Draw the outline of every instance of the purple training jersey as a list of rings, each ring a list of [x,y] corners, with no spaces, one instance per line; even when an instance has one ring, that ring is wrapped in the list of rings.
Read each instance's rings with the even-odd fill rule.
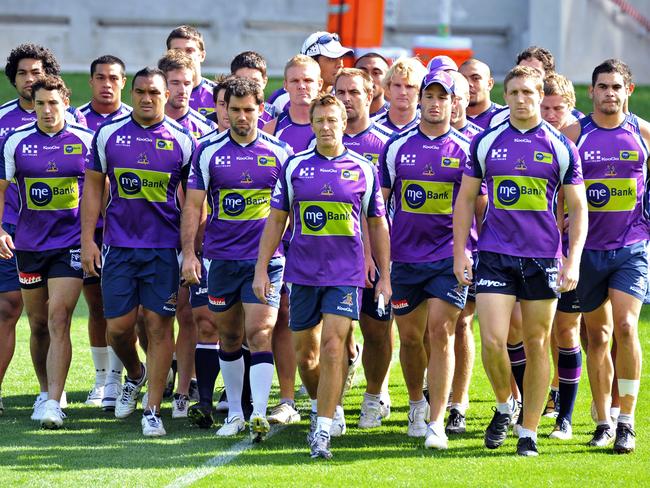
[[[9,134],[4,141],[0,155],[0,179],[9,180],[15,179],[19,192],[20,204],[16,228],[15,247],[21,251],[41,251],[78,246],[80,242],[80,228],[79,205],[85,168],[89,160],[93,132],[86,128],[73,124],[66,124],[62,130],[55,134],[48,134],[41,131],[35,122]]]
[[[400,126],[392,122],[389,111],[386,112],[375,119],[374,121],[376,124],[384,126],[385,128],[398,134],[406,132],[418,126],[420,119],[420,111],[418,108],[415,118],[407,124]]]
[[[378,110],[375,112],[370,114],[370,117],[371,121],[375,121],[388,112],[388,111],[390,107],[390,103],[386,101],[382,107]]]
[[[370,126],[365,130],[357,134],[344,134],[343,139],[343,143],[346,148],[360,154],[369,161],[373,163],[374,166],[378,166],[380,157],[383,152],[386,145],[390,139],[394,134],[386,128],[375,123],[371,122]]]
[[[288,109],[290,103],[289,99],[289,95],[287,91],[282,87],[273,92],[268,98],[267,103],[273,106],[276,113],[280,113]]]
[[[215,105],[213,95],[213,91],[216,84],[206,78],[202,78],[199,84],[195,87],[193,89],[191,93],[189,103],[190,107],[198,112],[205,117],[207,115],[215,111]]]
[[[264,226],[270,212],[270,199],[272,190],[288,157],[293,153],[288,145],[274,137],[260,131],[255,141],[247,145],[242,145],[233,140],[229,130],[202,141],[194,156],[188,184],[189,189],[206,191],[212,212],[209,217],[205,233],[204,256],[210,259],[235,260],[257,259],[259,243]],[[281,255],[276,251],[275,256]]]
[[[271,198],[271,207],[293,214],[293,228],[284,276],[284,282],[310,286],[365,286],[364,257],[360,220],[362,211],[367,217],[384,217],[385,210],[380,190],[377,170],[362,156],[346,149],[341,155],[334,157],[324,157],[314,149],[297,154],[288,160],[284,168]]]
[[[108,122],[114,119],[131,113],[132,107],[126,104],[121,104],[117,110],[111,113],[106,114],[102,114],[94,110],[90,101],[78,108],[78,109],[85,118],[87,127],[95,132],[103,123]]]
[[[212,132],[217,130],[217,124],[208,119],[195,110],[190,108],[186,114],[178,119],[176,119],[176,122],[185,128],[197,139],[198,139]]]
[[[503,109],[504,107],[492,102],[488,109],[480,114],[474,116],[466,115],[469,121],[485,130],[485,129],[489,127],[491,120],[495,113],[496,113]]]
[[[110,193],[104,220],[104,244],[129,248],[178,248],[180,244],[180,208],[177,198],[177,190],[182,178],[189,170],[189,163],[196,142],[187,129],[166,117],[163,121],[148,127],[141,126],[129,115],[114,120],[101,126],[93,139],[93,159],[88,168],[108,175],[110,185]]]
[[[407,263],[421,263],[438,261],[453,256],[453,239],[452,212],[463,174],[463,169],[468,159],[470,141],[453,128],[439,137],[428,137],[417,127],[394,138],[389,142],[380,161],[382,173],[382,187],[389,189],[394,194],[395,212],[391,228],[391,255],[393,261]]]
[[[483,129],[469,121],[467,121],[466,125],[458,131],[465,136],[470,142],[474,139],[474,137],[483,132]],[[476,220],[474,218],[470,231],[469,240],[472,253],[475,253],[478,249],[478,230]],[[484,181],[481,185],[480,195],[486,195],[487,189]]]
[[[585,249],[598,250],[612,250],[640,241],[649,239],[648,228],[650,224],[647,214],[646,184],[647,174],[648,149],[640,133],[636,116],[629,114],[620,126],[612,129],[606,129],[598,127],[590,115],[580,120],[581,132],[577,145],[582,161],[588,205],[589,223]]]
[[[526,131],[517,130],[508,121],[475,137],[471,144],[470,158],[464,173],[471,177],[485,179],[488,191],[488,205],[478,243],[478,251],[487,251],[521,257],[536,258],[561,258],[561,241],[555,213],[556,198],[560,185],[573,185],[583,183],[580,159],[573,143],[545,121]]]
[[[290,145],[295,153],[300,152],[308,148],[311,142],[315,137],[310,124],[300,124],[293,122],[288,110],[279,115],[276,124],[274,132],[274,136]]]

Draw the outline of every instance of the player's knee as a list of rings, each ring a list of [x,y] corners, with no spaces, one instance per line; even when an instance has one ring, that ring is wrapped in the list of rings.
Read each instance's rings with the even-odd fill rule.
[[[302,349],[297,352],[296,359],[298,368],[302,371],[309,371],[313,370],[317,368],[319,363],[319,357],[316,351],[311,349]]]
[[[615,323],[615,335],[617,342],[621,343],[626,342],[631,342],[636,340],[637,334],[637,324],[630,320],[625,319]]]
[[[400,338],[400,346],[407,349],[415,348],[417,349],[423,346],[425,340],[428,340],[428,338],[415,328],[401,328],[399,332]]]
[[[506,341],[499,337],[493,336],[487,336],[485,337],[481,337],[481,346],[483,351],[491,355],[501,354],[506,350],[507,346]]]
[[[252,350],[260,351],[261,350],[270,350],[271,346],[272,331],[272,327],[260,327],[247,336],[248,343]]]

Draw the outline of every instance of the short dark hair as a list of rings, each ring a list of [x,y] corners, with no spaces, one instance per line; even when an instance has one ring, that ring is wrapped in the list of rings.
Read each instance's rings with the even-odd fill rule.
[[[167,37],[166,42],[167,49],[171,49],[171,41],[174,39],[182,39],[193,40],[197,42],[198,46],[201,51],[205,51],[205,47],[203,37],[202,35],[195,27],[187,25],[182,25],[173,29]]]
[[[5,69],[5,73],[11,84],[15,87],[15,80],[19,62],[23,59],[33,59],[40,60],[45,74],[50,75],[59,75],[61,70],[60,66],[53,53],[48,49],[38,44],[27,43],[18,46],[12,50],[7,58]]]
[[[230,68],[233,75],[241,68],[246,68],[258,70],[262,74],[263,78],[267,76],[267,64],[265,58],[257,52],[251,51],[244,51],[235,56],[231,62]]]
[[[612,58],[604,61],[602,63],[595,67],[592,73],[592,87],[595,86],[598,76],[602,73],[618,73],[623,77],[625,88],[629,87],[632,82],[632,73],[628,65],[619,59]]]
[[[177,50],[168,50],[163,57],[159,60],[157,65],[160,70],[166,74],[167,73],[174,70],[188,69],[194,72],[194,64],[192,58],[184,52]]]
[[[225,90],[228,84],[233,81],[236,77],[232,75],[222,75],[216,76],[214,81],[215,85],[213,89],[213,101],[217,104],[218,94],[221,90]]]
[[[519,54],[517,57],[517,65],[523,60],[528,60],[532,58],[537,60],[541,62],[546,73],[550,73],[555,71],[555,62],[553,54],[549,50],[542,47],[536,46],[530,46]]]
[[[165,73],[157,67],[152,67],[148,66],[136,72],[132,79],[131,89],[133,90],[136,79],[140,77],[144,77],[148,78],[156,76],[160,76],[164,82],[165,88],[167,88],[167,79]]]
[[[232,96],[240,98],[248,96],[253,96],[257,105],[264,103],[264,96],[263,91],[259,84],[255,81],[247,78],[239,77],[235,77],[227,83],[224,99],[228,105]]]
[[[536,85],[536,88],[543,93],[544,81],[541,74],[535,69],[531,67],[527,66],[521,66],[517,65],[510,70],[506,75],[504,79],[503,85],[504,93],[507,93],[507,88],[508,84],[512,79],[519,78],[526,78],[533,79]]]
[[[67,87],[65,83],[61,77],[57,75],[46,75],[36,79],[34,83],[30,87],[32,99],[35,99],[35,94],[37,91],[42,89],[50,91],[58,91],[63,99],[70,99],[71,91]]]
[[[347,121],[347,113],[345,107],[341,101],[333,95],[331,93],[321,92],[318,96],[311,101],[309,110],[310,124],[313,120],[314,114],[316,108],[322,106],[336,106],[340,111],[342,120],[345,122]]]
[[[126,70],[125,63],[121,59],[113,55],[103,55],[92,61],[90,67],[90,73],[91,79],[94,74],[98,64],[104,64],[111,65],[116,64],[120,66],[120,73],[123,78],[126,74]]]

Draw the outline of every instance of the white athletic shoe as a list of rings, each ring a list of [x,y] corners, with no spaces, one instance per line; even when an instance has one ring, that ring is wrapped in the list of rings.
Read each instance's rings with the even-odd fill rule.
[[[234,415],[236,416],[226,418],[224,423],[221,428],[216,431],[216,436],[221,437],[230,437],[235,436],[241,433],[245,430],[246,424],[244,420],[238,415]]]
[[[270,430],[270,425],[268,420],[262,415],[256,412],[253,412],[249,420],[250,428],[250,435],[252,443],[257,443],[261,442],[265,440]]]
[[[221,392],[219,399],[215,408],[216,413],[217,412],[228,412],[229,409],[229,405],[226,392],[224,388]]]
[[[63,424],[63,419],[65,418],[65,414],[62,411],[59,404],[56,400],[47,400],[44,404],[43,412],[42,416],[40,420],[41,427],[45,429],[59,429]]]
[[[429,411],[429,407],[428,403],[424,403],[423,405],[411,407],[408,416],[408,422],[407,435],[411,437],[425,437],[428,428],[427,423],[430,414]]]
[[[356,348],[357,353],[355,357],[349,365],[347,374],[342,395],[343,397],[352,386],[356,373],[362,361],[362,348],[361,344],[357,343]],[[331,434],[330,437],[334,437]]]
[[[188,418],[188,404],[189,400],[188,396],[181,394],[176,393],[173,397],[172,402],[172,419],[181,418]]]
[[[104,393],[101,402],[102,409],[105,411],[114,411],[117,399],[121,391],[122,385],[119,383],[109,383],[104,386]]]
[[[568,440],[572,439],[572,427],[568,420],[564,419],[560,419],[555,425],[552,431],[549,435],[549,438],[563,440]]]
[[[391,410],[391,400],[388,392],[382,392],[380,395],[380,412],[382,419],[386,420],[390,418]]]
[[[46,393],[40,393],[37,396],[33,405],[33,412],[31,416],[31,420],[40,421],[42,417],[44,412],[45,404],[48,398]]]
[[[271,413],[268,417],[268,421],[272,424],[290,424],[295,423],[300,421],[301,419],[300,413],[290,404],[286,402],[284,402],[275,406],[271,411]]]
[[[436,426],[433,422],[428,425],[425,435],[425,442],[424,444],[426,448],[432,448],[437,449],[444,450],[448,449],[448,439],[446,435],[442,426]]]
[[[86,405],[97,406],[97,407],[102,406],[102,402],[105,390],[105,386],[101,385],[95,384],[88,394],[85,403]]]
[[[142,429],[143,436],[154,437],[162,436],[167,435],[160,416],[155,407],[154,408],[148,409],[144,411],[141,421]]]
[[[142,368],[142,376],[138,382],[135,382],[127,377],[126,377],[120,393],[116,401],[115,410],[115,418],[125,418],[132,414],[135,410],[137,405],[138,396],[147,379],[147,372],[146,367],[143,363]]]
[[[64,409],[68,407],[67,396],[65,390],[62,393],[59,403],[61,409]]]
[[[330,437],[337,437],[341,436],[345,434],[347,429],[346,428],[345,416],[344,411],[342,406],[337,405],[330,429]]]
[[[365,399],[362,401],[358,426],[362,429],[367,429],[379,427],[381,426],[381,407],[380,402]]]

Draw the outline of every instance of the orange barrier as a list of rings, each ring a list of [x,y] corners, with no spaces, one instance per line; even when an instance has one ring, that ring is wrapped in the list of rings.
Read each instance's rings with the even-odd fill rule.
[[[384,0],[329,0],[327,31],[339,33],[343,46],[352,48],[381,46],[383,37],[384,11]]]
[[[469,49],[446,49],[418,46],[413,46],[413,54],[419,57],[422,63],[426,66],[430,59],[439,55],[445,55],[450,57],[459,66],[465,61],[473,57],[473,50]]]

